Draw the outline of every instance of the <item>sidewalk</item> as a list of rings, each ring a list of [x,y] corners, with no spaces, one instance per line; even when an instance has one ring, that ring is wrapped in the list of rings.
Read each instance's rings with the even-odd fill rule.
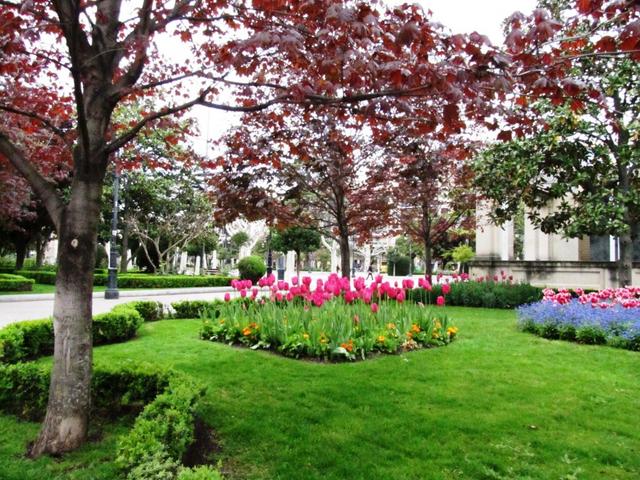
[[[132,290],[120,291],[120,298],[113,300],[104,300],[104,292],[94,292],[93,297],[93,314],[109,312],[115,305],[140,300],[150,300],[159,301],[167,305],[173,302],[184,300],[205,300],[222,299],[225,292],[232,292],[232,287],[210,287],[206,288],[159,289],[145,290]],[[46,318],[52,316],[54,294],[24,294],[16,295],[0,296],[0,328],[8,324],[18,321]]]

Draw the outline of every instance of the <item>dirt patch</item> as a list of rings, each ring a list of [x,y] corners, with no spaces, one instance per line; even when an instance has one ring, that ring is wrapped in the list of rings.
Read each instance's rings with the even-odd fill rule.
[[[213,465],[221,453],[221,446],[213,429],[200,418],[196,418],[194,426],[194,441],[184,454],[183,461],[184,465],[190,467],[201,465]]]

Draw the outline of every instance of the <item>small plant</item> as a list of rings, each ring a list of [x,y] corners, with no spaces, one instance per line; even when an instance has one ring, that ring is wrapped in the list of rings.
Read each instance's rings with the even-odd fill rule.
[[[551,339],[559,339],[594,345],[607,344],[614,347],[640,351],[640,288],[629,287],[620,289],[608,289],[597,292],[586,293],[580,289],[572,292],[565,289],[557,291],[545,288],[543,300],[518,308],[519,325],[521,330]]]
[[[241,279],[250,280],[255,283],[264,275],[266,271],[266,267],[262,258],[257,256],[248,256],[240,260],[237,265]]]

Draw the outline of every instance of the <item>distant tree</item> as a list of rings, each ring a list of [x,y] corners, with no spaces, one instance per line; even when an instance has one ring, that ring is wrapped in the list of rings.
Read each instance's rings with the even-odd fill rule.
[[[299,277],[301,269],[302,254],[311,252],[320,248],[321,242],[321,236],[316,230],[300,227],[290,227],[281,231],[276,235],[272,236],[272,248],[273,250],[285,253],[293,250],[296,254],[296,272]]]

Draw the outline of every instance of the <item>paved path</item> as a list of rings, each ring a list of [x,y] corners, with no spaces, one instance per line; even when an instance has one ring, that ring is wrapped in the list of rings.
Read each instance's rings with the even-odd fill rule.
[[[104,300],[104,292],[96,292],[93,296],[93,310],[94,314],[110,311],[117,304],[140,300],[151,300],[158,301],[168,304],[182,300],[203,300],[222,299],[225,292],[232,292],[231,287],[213,287],[209,288],[164,289],[125,291],[121,291],[119,300]],[[20,295],[0,296],[0,327],[16,321],[46,318],[51,316],[53,312],[53,294],[24,294]]]

